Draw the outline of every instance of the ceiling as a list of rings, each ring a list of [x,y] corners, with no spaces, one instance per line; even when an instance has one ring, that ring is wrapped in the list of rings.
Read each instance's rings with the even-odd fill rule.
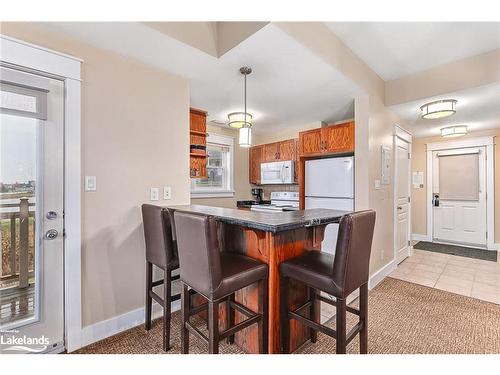
[[[471,132],[496,128],[500,128],[500,83],[497,83],[429,98],[397,105],[390,107],[396,114],[410,126],[413,134],[416,138],[440,135],[440,129],[446,126],[466,124]],[[422,119],[420,115],[420,106],[431,101],[441,99],[457,99],[457,111],[454,115],[441,119],[430,120]]]
[[[209,120],[226,121],[228,113],[243,110],[243,78],[239,72],[239,67],[247,65],[254,70],[248,77],[248,111],[254,115],[254,128],[257,133],[271,132],[285,127],[320,121],[336,121],[353,117],[353,98],[362,91],[344,76],[274,25],[270,24],[264,27],[219,58],[213,56],[181,42],[144,24],[132,23],[49,23],[46,27],[61,30],[70,35],[86,42],[122,55],[129,56],[170,72],[190,78],[191,106],[209,111]]]
[[[500,48],[500,23],[472,22],[331,22],[326,25],[359,57],[379,75],[383,80],[388,81],[419,72],[454,61]]]

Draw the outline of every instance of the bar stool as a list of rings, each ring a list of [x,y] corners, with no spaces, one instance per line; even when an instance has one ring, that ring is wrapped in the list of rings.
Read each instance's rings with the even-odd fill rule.
[[[315,342],[316,330],[336,339],[336,354],[345,354],[347,344],[359,333],[361,354],[367,354],[368,332],[368,291],[369,263],[376,215],[372,209],[343,216],[340,222],[335,256],[320,251],[309,251],[304,254],[284,262],[280,264],[280,301],[281,343],[283,353],[289,353],[289,341],[290,319],[295,319],[311,329],[311,341]],[[294,279],[309,287],[311,299],[291,312],[288,307],[289,279]],[[317,300],[336,306],[336,331],[313,320],[314,305]],[[346,305],[346,298],[358,288],[360,289],[359,302],[359,310]],[[359,316],[359,321],[347,335],[346,330],[346,311]],[[322,297],[316,290],[325,292],[335,297],[335,301]],[[309,306],[309,319],[298,312]]]
[[[146,292],[145,315],[145,329],[150,331],[151,325],[152,301],[153,299],[163,307],[163,350],[167,352],[170,348],[170,342],[171,302],[180,299],[180,294],[171,295],[171,281],[179,279],[179,275],[172,276],[172,272],[179,268],[179,261],[177,251],[177,245],[173,236],[174,230],[171,215],[167,209],[158,206],[147,204],[142,204],[142,211],[146,250]],[[153,264],[163,270],[164,278],[153,282]],[[154,292],[152,288],[164,284],[163,298]]]
[[[183,284],[181,305],[182,310],[181,345],[183,354],[189,353],[189,332],[208,344],[210,354],[215,354],[219,352],[219,341],[227,338],[229,343],[233,342],[235,333],[254,324],[258,324],[259,353],[267,353],[268,289],[268,265],[246,256],[229,252],[230,248],[221,252],[217,235],[217,223],[212,216],[175,211],[176,231],[180,263],[180,279]],[[208,337],[190,323],[189,319],[192,313],[189,301],[189,287],[204,296],[208,301]],[[256,313],[244,306],[234,301],[234,292],[258,282],[258,309]],[[219,316],[219,307],[220,303],[225,303],[227,318],[226,329],[220,333],[218,324]],[[235,309],[247,318],[234,326],[234,319]]]

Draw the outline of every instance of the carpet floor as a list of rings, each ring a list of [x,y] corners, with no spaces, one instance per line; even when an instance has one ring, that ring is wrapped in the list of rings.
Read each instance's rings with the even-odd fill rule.
[[[476,354],[489,353],[500,354],[500,306],[479,300],[391,278],[387,278],[369,293],[369,342],[368,349],[370,354],[409,354],[418,353],[441,354]],[[75,353],[82,354],[162,354],[162,323],[159,319],[154,322],[152,329],[146,332],[141,325],[83,348]],[[296,352],[304,354],[335,354],[335,341],[319,332],[316,344],[306,343]],[[172,348],[167,354],[180,354],[180,312],[175,312],[172,316],[172,335],[171,340]],[[196,354],[207,353],[206,345],[190,334],[190,353]],[[227,345],[223,340],[220,345],[220,353],[237,354],[243,352],[235,345]],[[348,353],[359,353],[359,341],[356,337],[348,346]],[[355,324],[356,317],[349,314],[348,329]],[[199,327],[204,326],[200,320]]]

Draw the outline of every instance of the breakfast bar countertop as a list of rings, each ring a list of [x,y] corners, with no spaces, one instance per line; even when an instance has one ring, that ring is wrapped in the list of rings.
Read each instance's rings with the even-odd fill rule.
[[[351,212],[346,211],[327,209],[310,209],[294,211],[280,212],[270,212],[252,211],[201,205],[178,205],[176,206],[167,206],[169,209],[209,215],[216,217],[218,221],[229,224],[238,225],[258,230],[275,233],[305,227],[311,227],[333,223],[338,223],[343,216]]]

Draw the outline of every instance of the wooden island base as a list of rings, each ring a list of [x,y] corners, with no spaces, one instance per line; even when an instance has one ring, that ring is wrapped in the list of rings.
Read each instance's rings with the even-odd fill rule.
[[[299,228],[275,233],[251,229],[234,225],[220,223],[219,232],[223,245],[222,249],[238,252],[259,260],[269,265],[269,291],[268,298],[269,314],[268,353],[281,353],[280,336],[280,298],[279,275],[279,264],[286,260],[302,254],[306,251],[319,251],[324,234],[325,225]],[[234,342],[247,353],[258,353],[258,344],[257,327],[254,325],[236,334]],[[310,338],[309,329],[297,321],[292,319],[290,335],[290,347],[291,351],[295,350]],[[252,285],[236,293],[235,299],[253,311],[257,311],[258,300],[257,285]],[[308,300],[307,288],[300,284],[292,283],[289,294],[290,308],[296,308]],[[221,311],[221,317],[220,328],[226,327],[225,312]],[[241,314],[236,312],[235,322],[237,323],[246,318]],[[319,319],[319,305],[316,309],[316,319]],[[221,310],[225,309],[225,305],[221,304]]]

